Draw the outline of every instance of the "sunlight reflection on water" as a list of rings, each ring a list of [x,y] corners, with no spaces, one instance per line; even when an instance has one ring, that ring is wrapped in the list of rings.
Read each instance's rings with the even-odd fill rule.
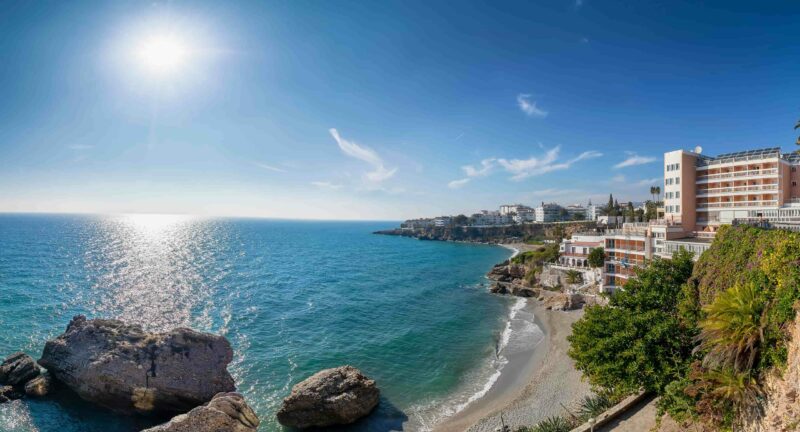
[[[214,309],[212,288],[202,275],[202,269],[212,263],[214,250],[220,236],[210,235],[214,228],[212,223],[186,216],[185,215],[127,215],[100,220],[85,255],[86,266],[100,277],[92,285],[92,299],[87,299],[95,315],[112,317],[139,324],[150,331],[165,331],[183,325],[207,330],[211,325],[210,313]]]

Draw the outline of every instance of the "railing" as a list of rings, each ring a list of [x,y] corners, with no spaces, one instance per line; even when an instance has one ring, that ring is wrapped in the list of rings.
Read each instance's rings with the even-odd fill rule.
[[[710,203],[697,203],[697,210],[709,209],[726,208],[751,207],[770,207],[777,206],[777,200],[766,200],[762,201],[746,201],[732,202]]]
[[[696,192],[698,196],[702,195],[706,195],[720,193],[740,192],[753,191],[778,190],[778,184],[777,183],[773,184],[756,186],[739,186],[719,188],[697,189]]]
[[[698,181],[703,181],[717,179],[738,177],[753,176],[776,174],[778,173],[777,167],[772,169],[751,170],[739,171],[733,171],[725,173],[714,174],[702,176],[699,176],[695,179]]]

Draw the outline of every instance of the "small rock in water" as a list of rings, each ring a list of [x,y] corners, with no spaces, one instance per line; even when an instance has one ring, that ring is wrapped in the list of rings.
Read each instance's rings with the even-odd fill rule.
[[[52,386],[52,378],[49,373],[45,372],[36,377],[29,381],[25,385],[25,393],[30,396],[39,397],[45,396],[49,393]]]
[[[40,369],[33,358],[21,352],[17,352],[6,358],[4,362],[0,365],[0,382],[14,386],[23,385],[28,381],[40,374]]]
[[[22,398],[23,394],[16,390],[14,387],[6,385],[7,386],[0,386],[0,403],[3,403]]]
[[[260,422],[253,410],[249,407],[242,396],[237,393],[219,393],[207,404],[193,409],[187,413],[176,416],[167,423],[147,429],[141,432],[255,432]]]
[[[299,428],[322,427],[352,423],[370,413],[378,403],[380,393],[374,381],[366,377],[357,369],[351,366],[344,366],[336,368],[323,370],[294,386],[290,395],[285,399],[277,414],[278,421],[285,426]]]

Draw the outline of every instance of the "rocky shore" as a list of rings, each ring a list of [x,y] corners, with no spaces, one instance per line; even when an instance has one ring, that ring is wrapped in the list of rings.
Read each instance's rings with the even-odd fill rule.
[[[37,361],[22,352],[12,354],[0,364],[0,403],[27,397],[46,397],[55,390],[69,392],[89,402],[122,415],[145,415],[151,418],[173,417],[162,424],[146,429],[141,432],[256,432],[261,421],[241,394],[235,392],[236,386],[227,368],[233,358],[232,348],[225,337],[184,328],[177,328],[165,333],[146,332],[139,326],[112,319],[91,319],[78,315],[71,320],[64,333],[46,342],[41,358]],[[285,399],[277,415],[279,423],[296,429],[317,428],[349,424],[367,415],[378,405],[380,392],[375,382],[351,365],[321,371],[296,385]]]
[[[394,229],[377,231],[373,234],[400,236],[428,240],[468,242],[498,244],[519,242],[564,236],[568,237],[577,232],[591,231],[597,229],[597,224],[591,220],[582,222],[575,222],[524,224],[519,224],[503,226],[452,226],[409,229]]]

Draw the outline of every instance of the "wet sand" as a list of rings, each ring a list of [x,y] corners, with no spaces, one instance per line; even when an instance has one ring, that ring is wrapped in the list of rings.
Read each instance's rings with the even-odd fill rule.
[[[546,335],[541,342],[531,349],[515,353],[510,356],[497,381],[487,394],[438,426],[433,430],[443,432],[492,432],[501,425],[501,420],[513,429],[520,426],[531,426],[547,417],[564,413],[566,408],[574,407],[581,398],[590,393],[589,385],[581,380],[581,374],[576,370],[567,354],[569,347],[566,337],[571,333],[571,324],[582,316],[583,311],[554,312],[545,310],[537,300],[529,299],[525,309],[534,313],[536,323]]]

